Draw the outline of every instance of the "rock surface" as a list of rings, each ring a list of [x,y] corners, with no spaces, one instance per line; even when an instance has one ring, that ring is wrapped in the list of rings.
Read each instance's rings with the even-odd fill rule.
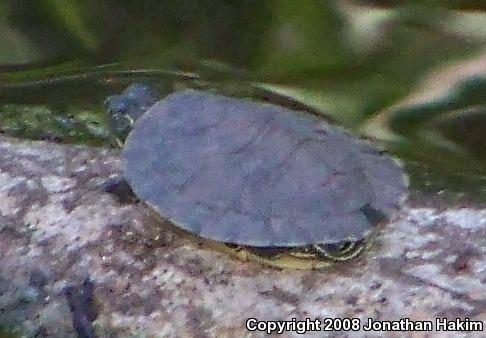
[[[486,321],[486,209],[482,206],[452,206],[446,209],[422,208],[413,203],[402,211],[397,220],[385,227],[376,238],[370,251],[361,258],[323,272],[309,271],[277,271],[252,263],[243,263],[205,247],[193,239],[185,238],[159,225],[142,205],[121,200],[102,189],[106,180],[121,176],[118,153],[113,151],[40,142],[23,142],[0,137],[0,328],[12,328],[26,337],[216,337],[265,336],[261,333],[245,331],[245,320],[250,317],[266,320],[281,320],[350,317],[361,318],[363,326],[369,317],[378,320],[398,320],[405,317],[415,320],[425,320],[465,318]],[[308,336],[393,337],[485,337],[485,332],[362,332],[307,332]],[[297,332],[285,332],[283,336],[297,336]]]

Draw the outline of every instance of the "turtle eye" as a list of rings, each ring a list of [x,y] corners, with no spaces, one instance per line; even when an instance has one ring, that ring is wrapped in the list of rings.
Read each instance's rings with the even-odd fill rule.
[[[125,102],[120,102],[119,104],[112,108],[114,113],[121,115],[125,115],[127,114],[128,106]]]
[[[105,100],[105,105],[109,115],[114,116],[119,116],[128,114],[129,110],[129,104],[127,99],[123,97],[119,96],[114,96]]]

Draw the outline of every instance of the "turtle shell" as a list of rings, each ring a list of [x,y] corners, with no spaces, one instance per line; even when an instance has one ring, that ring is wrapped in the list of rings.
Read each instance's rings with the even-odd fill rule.
[[[124,172],[125,178],[139,198],[176,226],[207,239],[227,243],[258,247],[291,247],[359,240],[367,237],[379,222],[392,216],[406,194],[406,180],[401,167],[392,159],[374,147],[357,139],[317,117],[276,106],[189,90],[173,94],[155,104],[140,118],[136,121],[123,149]]]

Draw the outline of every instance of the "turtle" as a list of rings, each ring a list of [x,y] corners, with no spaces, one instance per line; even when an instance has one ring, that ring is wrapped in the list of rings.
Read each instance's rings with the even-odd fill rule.
[[[361,255],[378,227],[391,220],[406,200],[408,187],[406,175],[401,164],[383,150],[318,116],[249,98],[236,98],[205,90],[186,89],[174,92],[159,101],[153,89],[146,84],[132,84],[119,95],[112,95],[105,100],[109,125],[122,151],[123,177],[139,200],[149,207],[157,217],[169,223],[176,230],[196,237],[214,247],[234,255],[243,260],[252,260],[277,268],[323,269],[337,262],[344,262]]]

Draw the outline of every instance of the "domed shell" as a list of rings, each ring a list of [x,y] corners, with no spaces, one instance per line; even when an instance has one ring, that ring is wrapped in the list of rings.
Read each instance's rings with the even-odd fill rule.
[[[317,117],[276,106],[189,90],[173,94],[158,102],[136,121],[122,151],[125,178],[140,199],[173,224],[189,232],[214,241],[259,247],[292,247],[363,239],[368,236],[376,225],[384,219],[391,217],[406,195],[406,180],[401,167],[391,158],[372,146],[351,136]]]

